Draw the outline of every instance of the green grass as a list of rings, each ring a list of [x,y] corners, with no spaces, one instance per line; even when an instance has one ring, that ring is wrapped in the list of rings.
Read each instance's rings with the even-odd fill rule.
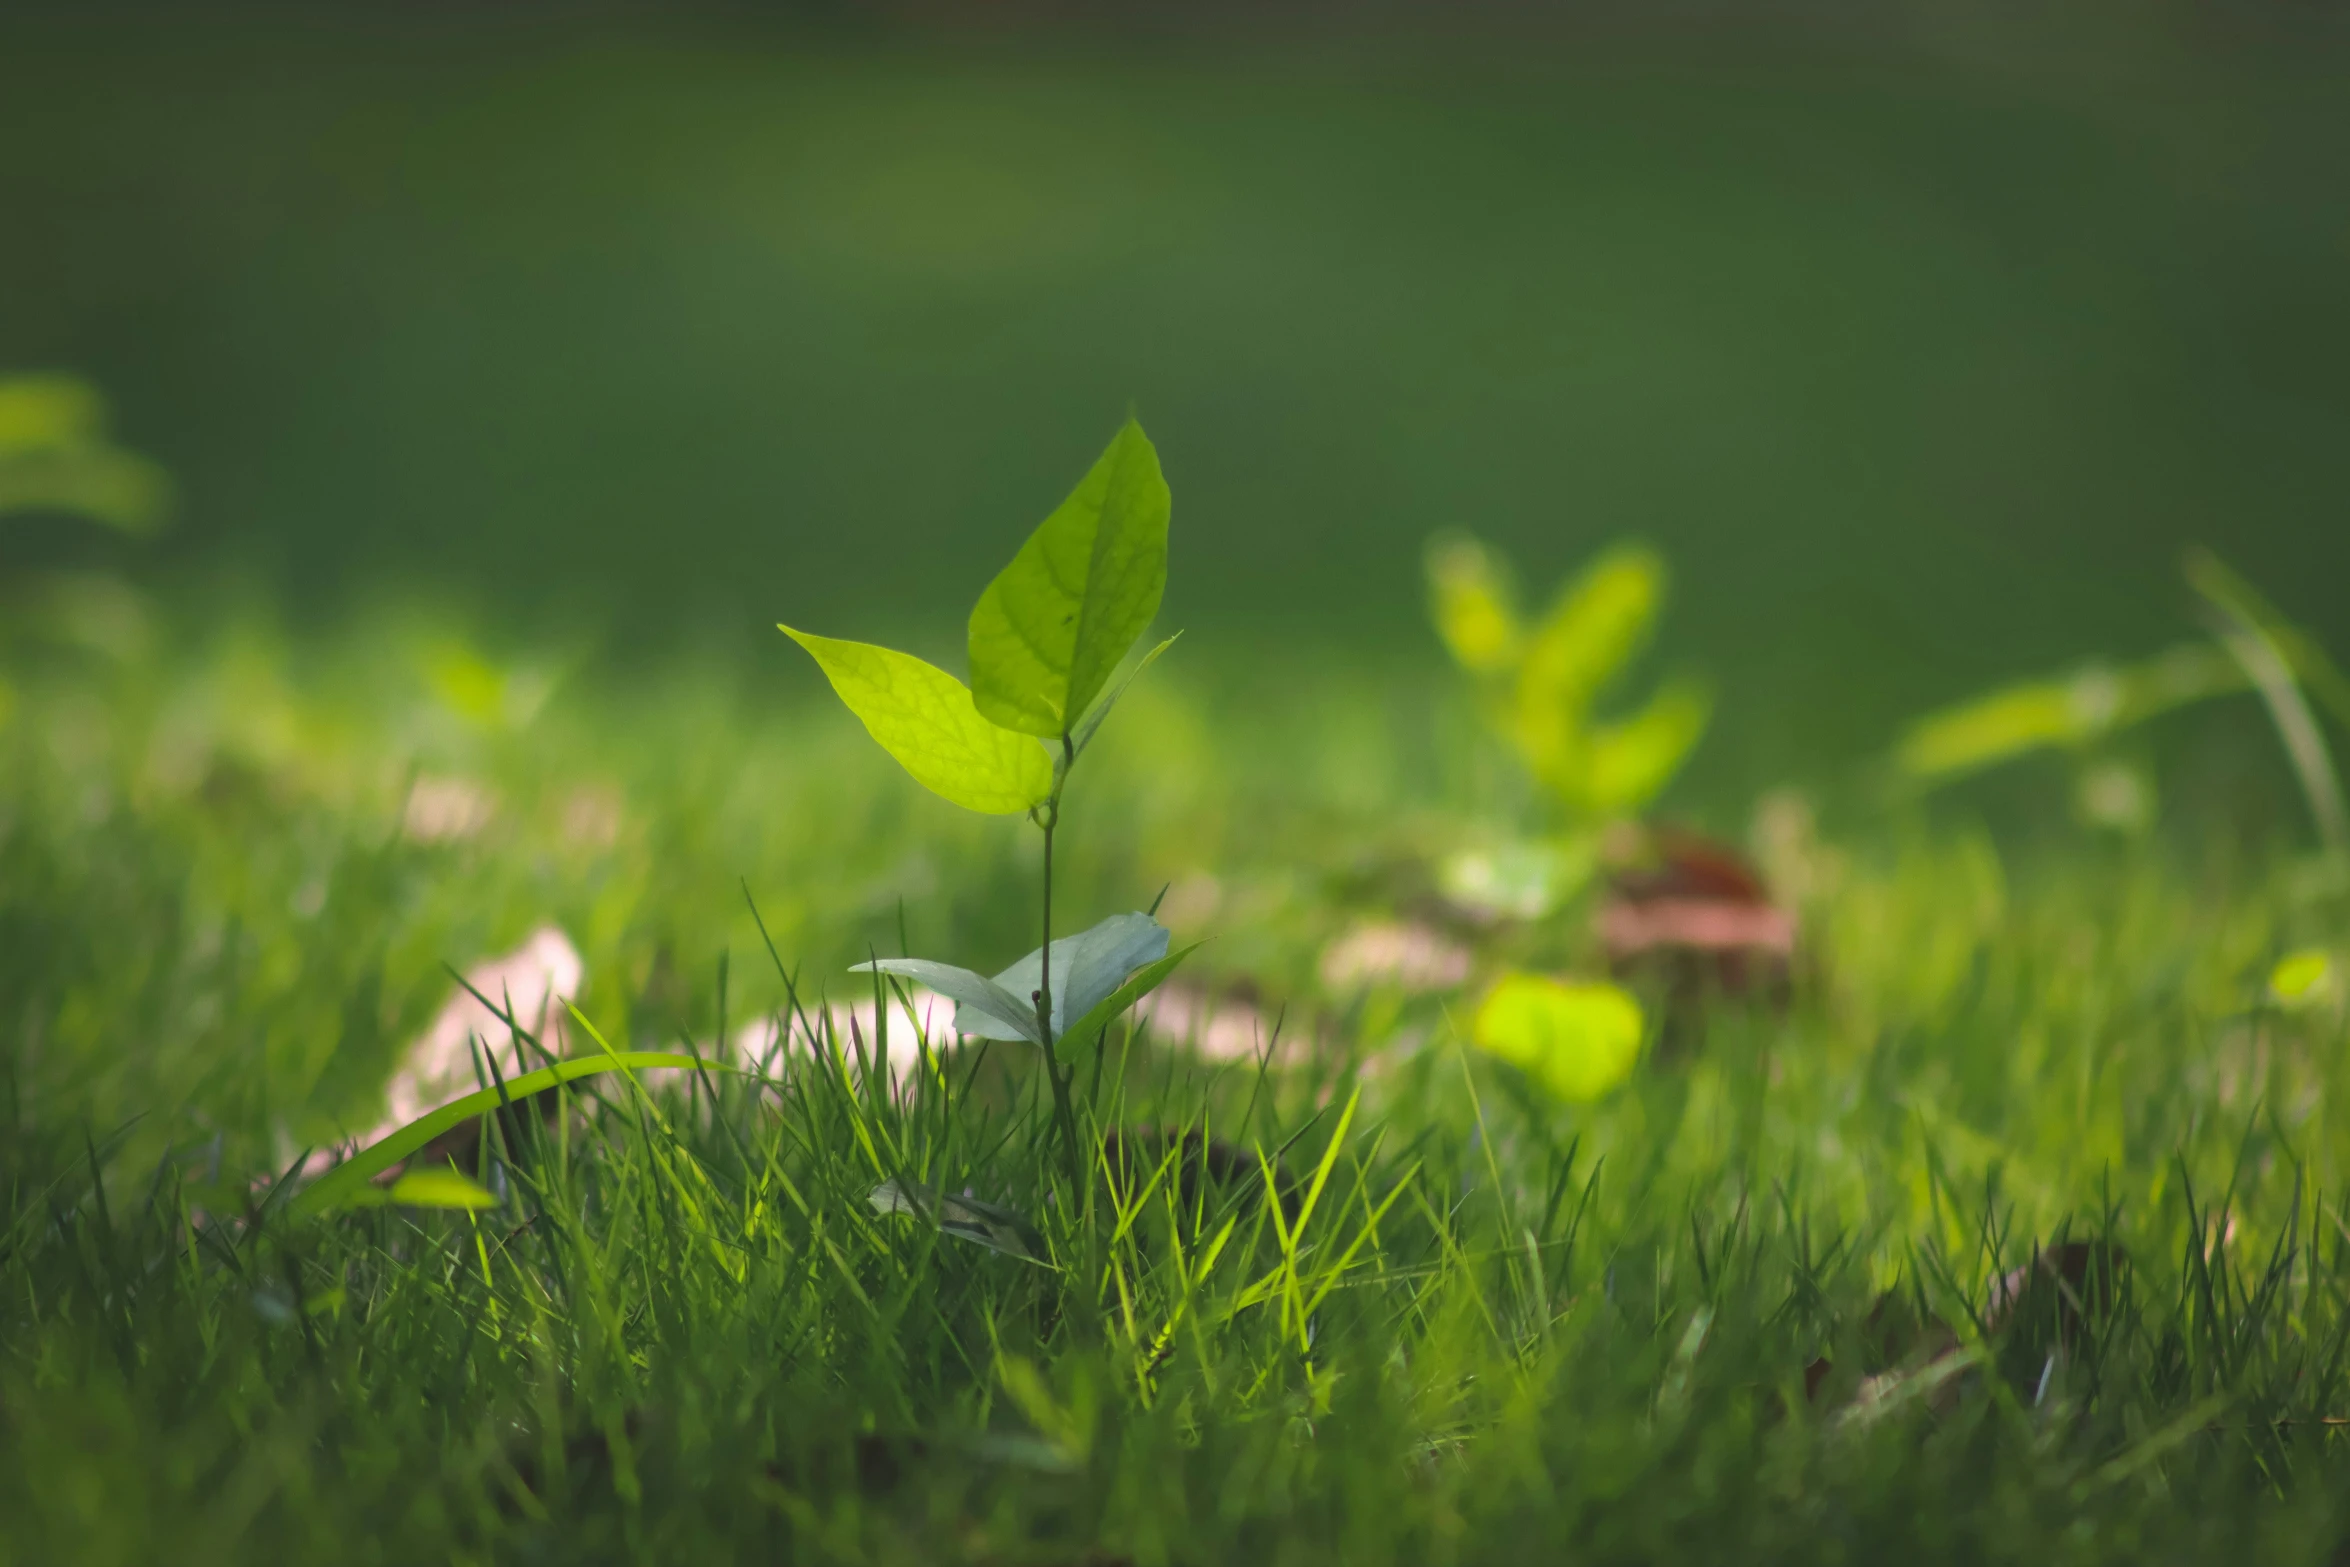
[[[1607,1102],[1561,1109],[1462,1047],[1454,1023],[1473,994],[1336,993],[1316,978],[1318,953],[1359,920],[1414,910],[1428,855],[1509,810],[1506,775],[1449,701],[1334,674],[1228,683],[1187,643],[1110,724],[1065,840],[1061,929],[1171,893],[1178,937],[1211,936],[1198,975],[1284,1017],[1270,1065],[1215,1064],[1138,1034],[1086,1074],[1089,1150],[1116,1147],[1073,1185],[1051,1153],[1049,1096],[1018,1046],[950,1055],[885,1092],[813,1003],[855,995],[848,964],[897,947],[989,968],[1033,945],[1032,835],[921,796],[837,709],[776,707],[740,669],[534,683],[425,622],[388,620],[291,647],[237,618],[190,630],[125,607],[76,619],[83,646],[19,646],[0,746],[0,998],[10,1119],[0,1161],[0,1562],[1740,1560],[2326,1561],[2347,1530],[2340,1417],[2350,1416],[2350,1058],[2341,1011],[2278,1012],[2263,987],[2281,952],[2344,941],[2343,904],[2280,825],[2251,842],[2188,818],[2130,845],[2043,825],[2024,838],[1830,789],[1825,833],[1773,840],[1810,952],[1785,1013],[1720,1001]],[[467,965],[552,920],[584,954],[583,1015],[616,1047],[667,1051],[783,1010],[804,1044],[763,1074],[573,1084],[560,1116],[500,1119],[470,1167],[506,1194],[493,1210],[296,1213],[275,1171],[379,1110],[382,1079]],[[1990,1282],[2059,1238],[2109,1243],[2127,1262],[2076,1323],[2053,1290],[1993,1314]],[[1046,1260],[988,1250],[868,1200],[885,1179],[963,1193],[1022,1215]],[[1280,1159],[1283,1203],[1246,1179],[1189,1181],[1131,1129],[1186,1125]],[[471,836],[424,844],[400,825],[419,772],[495,801]],[[1580,914],[1479,946],[1479,959],[1595,965]],[[1933,1363],[1889,1322],[1930,1312],[1953,1326],[1967,1358]],[[499,1074],[535,1064],[525,1041],[498,1039]]]

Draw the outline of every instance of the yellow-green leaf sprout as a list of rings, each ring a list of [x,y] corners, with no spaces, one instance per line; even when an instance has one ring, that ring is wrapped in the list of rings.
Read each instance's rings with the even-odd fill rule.
[[[1620,986],[1605,982],[1574,982],[1514,971],[1502,977],[1487,994],[1473,1018],[1472,1039],[1479,1049],[1520,1068],[1561,1101],[1580,1103],[1595,1101],[1623,1084],[1638,1061],[1646,1024],[1639,1001]]]

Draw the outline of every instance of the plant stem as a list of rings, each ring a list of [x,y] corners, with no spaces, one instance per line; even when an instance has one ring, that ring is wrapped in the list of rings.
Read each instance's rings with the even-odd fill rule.
[[[1059,813],[1060,794],[1074,760],[1074,749],[1069,735],[1062,735],[1063,755],[1052,792],[1038,821],[1043,833],[1043,884],[1039,987],[1034,998],[1049,1080],[1054,1093],[1056,1126],[1073,1200],[1083,1171],[1078,1154],[1078,1138],[1071,1093],[1075,1067],[1061,1062],[1052,1021],[1051,968],[1053,861],[1053,848]]]
[[[1050,963],[1053,848],[1058,811],[1057,796],[1049,805],[1041,825],[1043,834],[1043,885],[1039,988],[1032,998],[1036,1007],[1038,1027],[1048,1062],[1056,1059],[1056,1041],[1051,1019],[1051,972]]]

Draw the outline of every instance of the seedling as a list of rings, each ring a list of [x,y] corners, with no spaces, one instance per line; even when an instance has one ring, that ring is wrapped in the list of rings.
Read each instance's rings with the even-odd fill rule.
[[[968,622],[971,686],[916,657],[877,646],[826,638],[779,626],[815,658],[837,693],[879,744],[925,787],[963,808],[990,814],[1025,814],[1042,832],[1041,946],[993,979],[954,965],[911,958],[877,960],[858,969],[916,979],[958,1003],[955,1026],[961,1033],[1033,1043],[1042,1050],[1054,1096],[1056,1125],[1072,1179],[1079,1169],[1072,1090],[1076,1066],[1067,1042],[1097,1043],[1107,1025],[1171,973],[1187,952],[1167,953],[1168,933],[1147,913],[1120,915],[1057,943],[1052,937],[1053,846],[1070,772],[1125,689],[1174,639],[1157,644],[1113,687],[1111,679],[1157,613],[1165,588],[1170,497],[1154,446],[1130,418],[1069,497],[1044,520],[978,599]]]
[[[1711,692],[1690,676],[1667,681],[1627,717],[1601,718],[1597,708],[1647,644],[1666,591],[1667,571],[1660,557],[1644,547],[1618,544],[1562,585],[1539,622],[1524,622],[1506,566],[1493,551],[1470,538],[1453,534],[1432,541],[1426,558],[1433,619],[1456,663],[1474,680],[1484,721],[1511,749],[1541,791],[1549,808],[1551,838],[1497,855],[1465,855],[1445,867],[1446,890],[1465,903],[1527,918],[1547,911],[1589,875],[1598,828],[1642,811],[1678,772],[1711,719]]]

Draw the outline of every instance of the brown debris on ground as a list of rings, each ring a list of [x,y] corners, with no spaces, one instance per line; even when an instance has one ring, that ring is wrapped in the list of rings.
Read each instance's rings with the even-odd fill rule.
[[[1621,976],[1658,975],[1677,1007],[1717,995],[1785,1001],[1799,933],[1794,915],[1775,901],[1757,869],[1735,848],[1684,830],[1660,827],[1643,830],[1626,855],[1628,863],[1610,877],[1594,923],[1611,968]]]
[[[2002,1275],[1989,1288],[1983,1316],[1984,1327],[1992,1333],[2054,1323],[2058,1345],[2069,1347],[2076,1342],[2090,1318],[2111,1310],[2128,1264],[2126,1254],[2108,1241],[2072,1241],[2036,1250],[2030,1261]]]

